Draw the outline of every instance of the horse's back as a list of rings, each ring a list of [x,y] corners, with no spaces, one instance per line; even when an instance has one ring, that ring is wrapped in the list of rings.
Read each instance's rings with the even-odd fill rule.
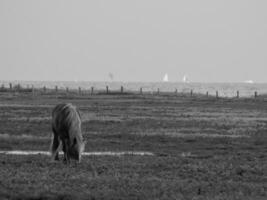
[[[81,119],[80,120],[80,115],[76,108],[76,107],[69,103],[67,104],[59,104],[56,106],[55,107],[52,112],[52,126],[53,130],[59,134],[68,134],[68,133],[71,128],[80,129]]]

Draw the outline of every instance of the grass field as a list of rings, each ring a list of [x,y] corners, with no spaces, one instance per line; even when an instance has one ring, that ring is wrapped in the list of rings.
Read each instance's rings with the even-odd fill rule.
[[[87,97],[50,95],[36,96],[6,93],[0,93],[0,151],[7,150],[38,150],[45,151],[49,149],[51,134],[51,110],[57,104],[63,102],[70,102],[76,105],[81,113],[83,124],[83,133],[87,143],[85,152],[100,151],[146,151],[154,153],[154,156],[136,156],[132,155],[116,156],[83,156],[80,164],[73,163],[68,166],[61,162],[50,162],[50,157],[43,155],[10,155],[0,154],[0,199],[170,199],[240,199],[245,200],[267,199],[267,101],[263,99],[222,99],[199,97],[179,97],[164,95],[159,96],[147,95],[98,95]]]

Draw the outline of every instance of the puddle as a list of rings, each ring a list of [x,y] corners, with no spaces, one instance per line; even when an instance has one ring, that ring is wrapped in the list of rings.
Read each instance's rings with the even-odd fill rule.
[[[28,140],[33,139],[49,139],[52,137],[37,136],[24,134],[20,135],[12,135],[4,133],[2,134],[0,134],[0,138],[3,139],[30,139]]]
[[[193,138],[197,137],[210,138],[246,138],[250,137],[249,135],[245,135],[229,134],[220,134],[212,133],[214,134],[200,133],[188,133],[170,132],[157,132],[147,131],[149,132],[137,133],[131,133],[138,135],[138,134],[148,136],[154,136],[158,135],[161,136],[165,136],[181,138]]]
[[[82,155],[85,156],[122,156],[126,155],[139,156],[153,156],[155,155],[151,152],[135,151],[124,151],[118,152],[108,151],[105,151],[101,152],[83,152]],[[15,150],[11,151],[0,151],[0,154],[17,155],[50,155],[50,152],[44,151],[26,151]],[[63,154],[63,152],[60,152],[60,154]]]

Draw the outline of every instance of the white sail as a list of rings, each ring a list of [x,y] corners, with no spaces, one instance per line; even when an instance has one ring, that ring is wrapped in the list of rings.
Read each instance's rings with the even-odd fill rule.
[[[168,74],[166,73],[163,78],[163,82],[168,82],[169,81],[168,78]]]
[[[188,83],[189,82],[187,76],[185,74],[183,77],[183,81],[184,83]]]

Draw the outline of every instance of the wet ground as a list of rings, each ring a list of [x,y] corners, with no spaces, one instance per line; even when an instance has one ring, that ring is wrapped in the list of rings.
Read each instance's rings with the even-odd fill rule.
[[[81,113],[83,124],[82,128],[84,136],[87,141],[85,152],[102,152],[141,151],[152,152],[154,156],[125,155],[117,156],[99,156],[95,155],[83,156],[82,162],[78,164],[73,162],[68,166],[61,162],[51,162],[48,155],[12,155],[0,154],[0,197],[10,199],[180,199],[267,199],[267,102],[264,98],[252,99],[221,99],[201,97],[191,97],[163,95],[118,95],[70,96],[50,95],[40,96],[5,94],[0,94],[0,151],[23,150],[48,151],[51,138],[51,110],[57,104],[63,102],[70,102],[76,105]]]

